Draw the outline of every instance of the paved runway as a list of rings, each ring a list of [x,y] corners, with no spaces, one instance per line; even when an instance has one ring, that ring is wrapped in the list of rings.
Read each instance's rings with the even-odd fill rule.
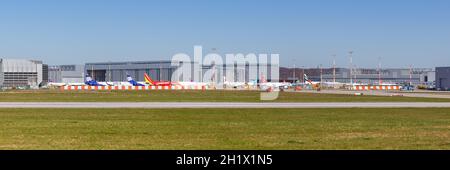
[[[392,102],[388,103],[376,102],[363,102],[353,103],[355,102],[347,103],[343,102],[339,103],[338,102],[318,103],[275,103],[269,102],[263,103],[221,102],[0,102],[0,108],[429,108],[433,107],[444,108],[450,108],[450,103],[434,102]]]
[[[450,92],[432,91],[421,91],[417,90],[417,92],[411,92],[391,91],[378,91],[376,90],[364,91],[336,90],[324,90],[318,91],[308,90],[305,90],[301,91],[296,91],[299,93],[312,93],[333,94],[342,94],[353,95],[356,93],[363,93],[364,95],[385,96],[400,96],[409,97],[430,98],[439,98],[450,99]]]

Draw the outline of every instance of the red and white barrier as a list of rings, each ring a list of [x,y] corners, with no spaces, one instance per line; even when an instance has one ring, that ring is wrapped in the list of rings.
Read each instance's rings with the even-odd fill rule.
[[[85,85],[83,86],[61,86],[61,90],[73,91],[82,90],[131,90],[136,90],[134,91],[143,90],[205,90],[209,88],[206,86],[182,86],[178,85],[170,86],[89,86]]]
[[[353,90],[399,90],[403,87],[399,85],[355,85],[354,87],[353,85]]]

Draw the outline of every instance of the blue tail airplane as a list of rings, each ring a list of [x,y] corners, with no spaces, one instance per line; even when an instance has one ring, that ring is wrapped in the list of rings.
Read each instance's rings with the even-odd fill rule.
[[[99,83],[91,78],[91,75],[90,77],[87,73],[86,76],[85,80],[86,78],[85,84],[91,86],[106,86],[104,85]]]
[[[133,78],[129,75],[127,75],[127,81],[134,86],[144,86],[146,85],[136,82],[138,81],[133,80]]]

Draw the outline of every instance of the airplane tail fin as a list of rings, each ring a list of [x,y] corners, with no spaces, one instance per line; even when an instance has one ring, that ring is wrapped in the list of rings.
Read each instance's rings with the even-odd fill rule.
[[[133,81],[133,78],[129,75],[127,73],[127,80],[128,82]]]
[[[144,79],[147,84],[154,85],[154,82],[151,78],[147,73],[144,73]]]
[[[85,80],[85,84],[91,86],[105,86],[101,84],[100,84],[95,80],[91,79],[93,78],[87,74],[86,75]]]
[[[85,82],[88,82],[92,80],[91,75],[90,77],[87,73],[85,77]]]
[[[264,74],[261,73],[261,83],[267,83],[267,81],[264,75]]]
[[[310,83],[311,85],[312,83],[312,79],[311,81],[305,73],[304,75],[304,80]]]
[[[127,74],[127,81],[134,86],[143,86],[134,80],[133,79],[130,75]]]

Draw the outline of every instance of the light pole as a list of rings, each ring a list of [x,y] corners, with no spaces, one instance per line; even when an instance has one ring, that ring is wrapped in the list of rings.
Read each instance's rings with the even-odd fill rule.
[[[213,72],[213,76],[212,74],[211,80],[214,84],[216,80],[215,77],[216,79],[216,64],[214,61],[214,65],[212,66]],[[214,53],[218,53],[216,52],[217,50],[217,48],[213,48],[210,50]]]
[[[322,86],[323,80],[323,73],[322,64],[319,65],[320,71],[320,86]]]
[[[354,69],[353,74],[354,78],[353,79],[355,83],[358,83],[357,79],[357,75],[358,71],[356,70],[358,70],[358,66],[356,65],[354,65],[353,71]]]
[[[91,65],[91,77],[94,81],[95,80],[94,73],[94,67],[95,66]]]
[[[162,81],[162,60],[160,60],[159,65],[159,81]]]
[[[351,86],[353,83],[353,57],[352,59],[353,55],[352,57],[353,51],[349,51],[350,63],[350,82]]]
[[[411,87],[412,85],[412,79],[413,69],[411,64],[410,66],[410,71],[409,72],[410,74],[409,77],[410,75],[409,79],[410,77],[409,84]]]
[[[305,82],[305,76],[304,78],[305,74],[305,71],[304,73],[305,69],[305,66],[301,66],[302,68],[302,81],[301,81],[303,84],[304,86]]]
[[[379,85],[382,85],[381,74],[381,57],[379,57],[378,61],[379,59],[378,70]]]
[[[335,61],[336,56],[334,53],[333,58],[333,83],[336,83],[336,59]]]
[[[111,82],[111,61],[108,61],[108,81]]]
[[[294,62],[293,66],[294,64],[293,69],[293,83],[297,82],[296,81],[295,70],[296,72],[296,66]]]

